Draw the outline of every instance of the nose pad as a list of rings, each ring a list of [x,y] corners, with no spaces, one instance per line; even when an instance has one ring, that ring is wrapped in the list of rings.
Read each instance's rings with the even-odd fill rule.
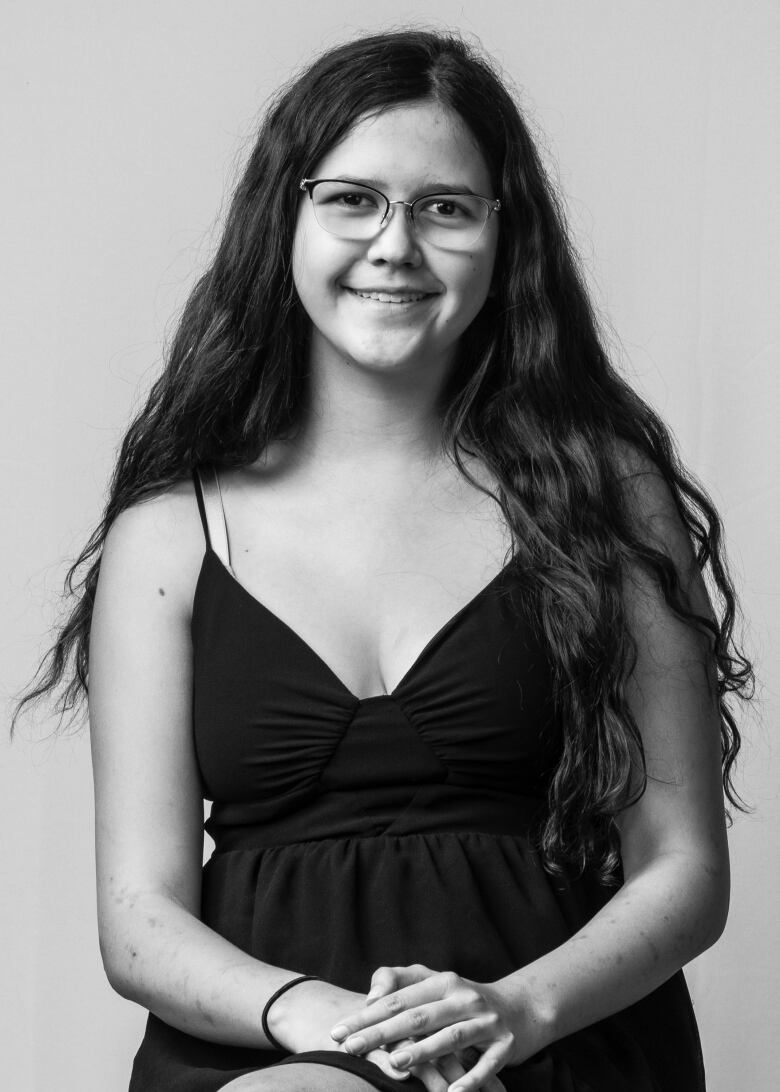
[[[410,204],[402,201],[391,202],[385,219],[378,232],[371,242],[367,257],[371,260],[409,261],[420,258],[420,254],[416,230],[410,214]]]

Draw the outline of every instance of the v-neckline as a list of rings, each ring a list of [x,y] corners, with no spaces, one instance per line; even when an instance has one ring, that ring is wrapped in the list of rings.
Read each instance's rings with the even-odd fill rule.
[[[341,691],[355,703],[361,706],[372,701],[393,699],[421,666],[434,647],[442,641],[463,617],[481,601],[509,570],[515,559],[510,559],[497,573],[443,623],[425,644],[396,684],[388,692],[360,697],[354,693],[327,662],[300,633],[265,604],[242,583],[211,546],[207,544],[205,558],[212,557],[220,570],[236,589],[251,603],[270,617],[296,640],[319,666],[326,671]]]

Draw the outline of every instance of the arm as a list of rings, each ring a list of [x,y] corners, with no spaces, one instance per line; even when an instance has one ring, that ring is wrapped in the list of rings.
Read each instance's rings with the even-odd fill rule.
[[[264,996],[294,975],[253,961],[198,922],[202,847],[202,799],[190,725],[191,663],[189,617],[202,535],[183,494],[149,500],[121,514],[111,529],[103,553],[90,638],[90,724],[95,795],[97,881],[100,946],[107,975],[114,989],[182,1030],[201,1037],[246,1045],[265,1046],[258,1019]]]
[[[202,558],[203,539],[190,484],[122,512],[111,529],[102,558],[90,640],[90,715],[95,794],[98,913],[101,951],[108,979],[120,994],[143,1005],[171,1025],[193,1035],[217,1042],[261,1048],[270,1047],[261,1029],[260,1014],[275,989],[299,974],[300,968],[283,969],[254,959],[199,921],[202,850],[202,795],[191,729],[191,645],[189,628],[193,594]],[[327,1031],[340,1014],[362,1002],[363,996],[322,981],[305,982],[284,994],[280,1001],[298,994],[297,1018],[277,1036],[290,1050],[336,1048]],[[276,1003],[268,1021],[275,1034]],[[386,1053],[379,1061],[389,1073]]]
[[[647,576],[635,571],[625,578],[623,596],[629,625],[637,646],[637,663],[629,681],[629,702],[643,739],[649,780],[643,797],[618,818],[625,883],[605,907],[564,945],[495,985],[510,1004],[539,1008],[554,1040],[624,1008],[646,995],[719,938],[726,923],[729,895],[729,868],[720,765],[720,720],[715,693],[714,665],[707,655],[707,639],[676,618],[665,603],[661,592]],[[713,617],[706,589],[667,486],[657,473],[642,471],[630,481],[634,507],[646,530],[672,557],[694,612]]]
[[[717,939],[725,926],[729,892],[729,867],[720,770],[720,721],[706,638],[675,617],[652,580],[638,571],[626,575],[623,592],[628,623],[637,645],[637,662],[628,684],[628,699],[642,736],[648,771],[648,788],[640,800],[618,817],[625,883],[602,910],[564,944],[499,981],[482,984],[422,967],[379,969],[373,983],[383,997],[345,1020],[334,1036],[353,1050],[357,1030],[369,1048],[415,1029],[419,1040],[408,1052],[415,1063],[453,1045],[489,1044],[479,1063],[457,1085],[459,1091],[472,1092],[487,1073],[523,1061],[548,1044],[627,1007],[652,991]],[[644,527],[673,558],[693,611],[711,617],[712,610],[685,531],[662,477],[644,472],[630,480],[634,509]]]

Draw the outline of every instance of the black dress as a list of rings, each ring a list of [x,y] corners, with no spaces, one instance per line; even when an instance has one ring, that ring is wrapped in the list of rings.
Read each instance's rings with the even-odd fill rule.
[[[206,796],[214,802],[206,826],[216,848],[203,870],[203,922],[258,959],[364,993],[377,966],[421,963],[480,981],[495,981],[555,948],[577,931],[612,895],[589,876],[569,885],[554,881],[543,868],[532,843],[560,743],[552,706],[550,664],[534,629],[522,613],[523,577],[511,563],[436,632],[391,694],[358,700],[302,638],[240,585],[212,548],[200,490],[195,482],[208,541],[193,606],[194,734]],[[509,1092],[701,1092],[705,1086],[698,1031],[681,971],[634,1006],[551,1045],[521,1065],[498,1074]],[[293,1055],[210,1043],[183,1033],[151,1015],[134,1064],[129,1092],[214,1092],[241,1074],[297,1059],[319,1061],[361,1073],[378,1089],[423,1090],[419,1080],[393,1081],[370,1062],[335,1050]]]

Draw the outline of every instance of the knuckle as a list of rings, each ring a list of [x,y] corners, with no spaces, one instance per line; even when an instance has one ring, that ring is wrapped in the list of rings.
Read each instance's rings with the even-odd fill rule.
[[[384,999],[384,1003],[389,1012],[394,1013],[398,1012],[399,1010],[403,1008],[403,1000],[396,994],[390,994]]]
[[[483,1013],[484,1008],[480,995],[470,987],[462,987],[453,991],[452,996],[453,1001],[461,1008],[467,1010],[471,1015]]]
[[[409,1014],[413,1027],[417,1030],[426,1028],[428,1024],[428,1017],[423,1010],[416,1009],[411,1011]]]
[[[465,1036],[465,1032],[462,1026],[456,1025],[449,1029],[449,1041],[454,1050],[462,1046]]]
[[[441,972],[441,983],[447,992],[453,992],[458,988],[461,983],[460,976],[456,973],[451,971]]]

